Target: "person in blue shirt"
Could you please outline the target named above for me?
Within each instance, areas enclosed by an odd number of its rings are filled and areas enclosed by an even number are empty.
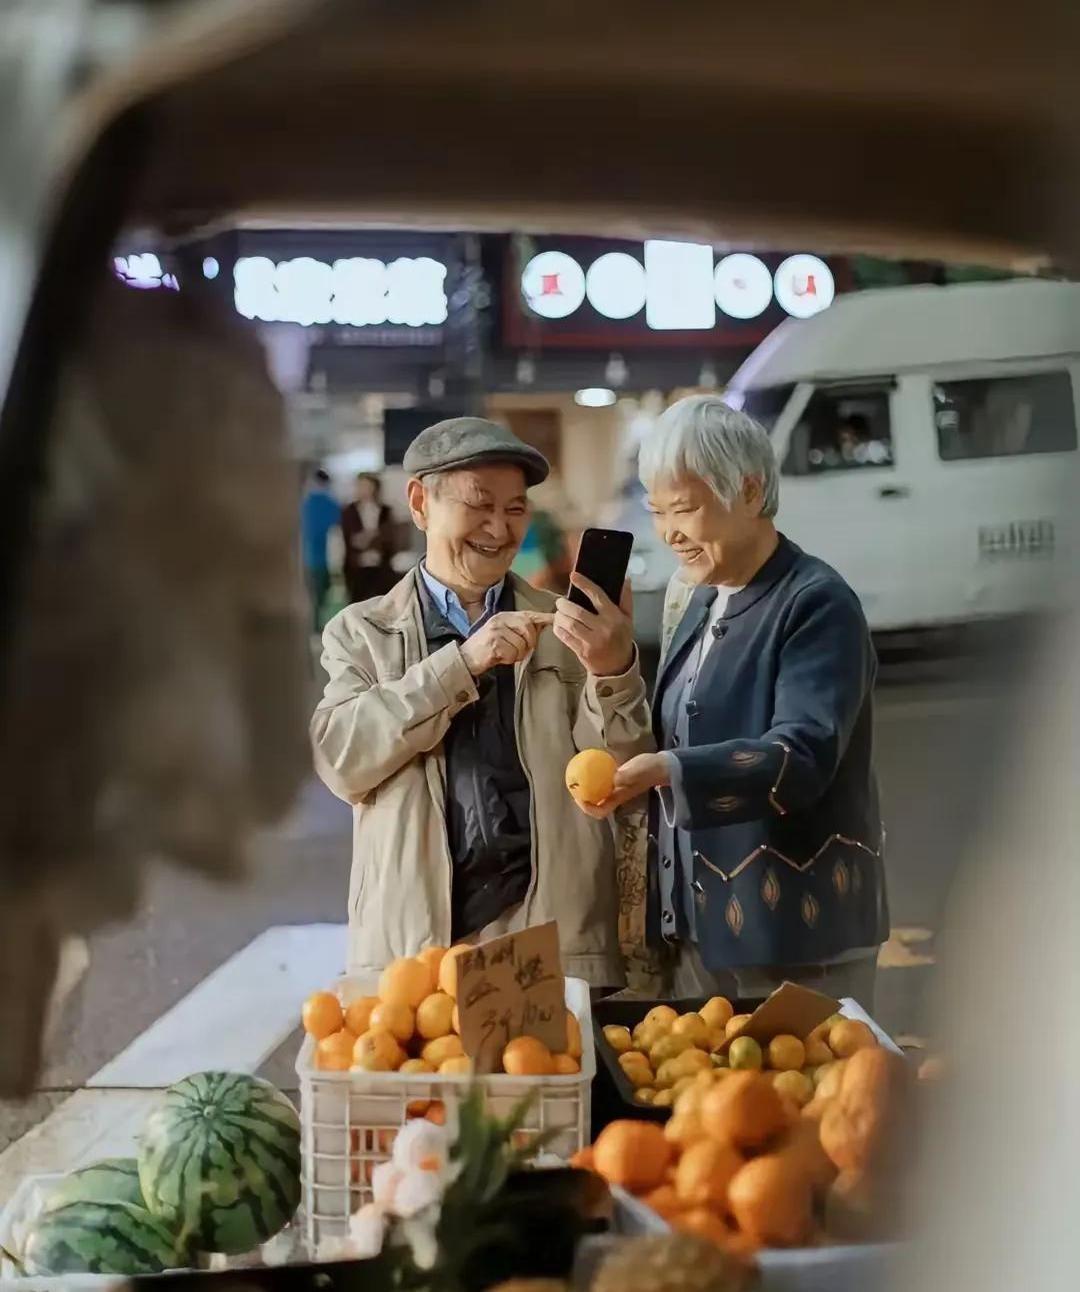
[[[330,489],[330,475],[321,467],[314,470],[311,484],[301,503],[301,539],[304,573],[312,608],[313,629],[317,634],[322,628],[322,608],[330,587],[330,576],[328,554],[328,542],[331,531],[340,524],[341,508]]]

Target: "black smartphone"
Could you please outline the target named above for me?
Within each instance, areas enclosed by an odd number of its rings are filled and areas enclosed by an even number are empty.
[[[633,544],[633,535],[629,532],[609,529],[587,528],[582,535],[574,569],[600,587],[615,604],[619,603]],[[572,603],[590,611],[595,611],[592,603],[581,589],[572,585],[567,597]]]

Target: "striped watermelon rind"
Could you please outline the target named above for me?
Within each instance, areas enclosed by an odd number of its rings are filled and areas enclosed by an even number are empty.
[[[126,1202],[145,1209],[136,1158],[108,1158],[72,1171],[50,1191],[44,1202],[43,1211],[49,1211],[79,1202]]]
[[[57,1275],[77,1273],[126,1275],[151,1274],[182,1267],[187,1263],[186,1255],[173,1230],[143,1207],[120,1201],[98,1202],[81,1201],[44,1211],[30,1226],[23,1249],[23,1264],[28,1273],[38,1275]]]
[[[238,1255],[252,1251],[280,1231],[292,1219],[300,1200],[300,1120],[294,1105],[270,1083],[248,1075],[206,1071],[187,1078],[169,1088],[144,1125],[138,1149],[139,1176],[146,1204],[151,1212],[173,1227],[187,1244],[199,1251]]]

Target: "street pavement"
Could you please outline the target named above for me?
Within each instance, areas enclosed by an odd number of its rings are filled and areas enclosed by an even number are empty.
[[[221,1063],[246,1042],[230,1038],[230,1008],[259,1012],[253,1002],[264,1001],[266,1026],[248,1041],[252,1066],[291,1089],[297,1036],[290,1028],[303,975],[280,988],[288,969],[280,925],[321,926],[343,922],[350,860],[350,811],[312,780],[287,821],[253,841],[248,881],[226,888],[162,865],[149,874],[143,907],[135,923],[101,932],[92,939],[88,970],[56,1027],[39,1093],[23,1104],[0,1104],[0,1151],[52,1114],[92,1078],[96,1087],[139,1086],[140,1065],[156,1073],[169,1049],[196,1035],[200,1052],[190,1066],[214,1064],[219,1033]],[[877,762],[887,829],[887,869],[894,936],[883,950],[875,1015],[887,1030],[917,1045],[932,1027],[932,987],[950,881],[991,780],[998,732],[1007,715],[1001,697],[1002,674],[977,659],[906,657],[884,661],[876,699]],[[335,951],[337,930],[312,929],[312,964]],[[243,954],[231,969],[228,962],[268,929],[275,934]],[[7,1193],[0,1168],[0,1204]]]

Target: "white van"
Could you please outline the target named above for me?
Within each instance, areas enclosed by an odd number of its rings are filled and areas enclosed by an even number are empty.
[[[1061,594],[1059,575],[1075,552],[1078,398],[1080,390],[1080,285],[1036,279],[939,287],[921,286],[852,293],[809,320],[783,322],[746,360],[731,381],[726,398],[763,422],[771,431],[782,468],[778,526],[805,549],[836,567],[856,589],[874,630],[908,629],[1010,615],[1057,604]]]

